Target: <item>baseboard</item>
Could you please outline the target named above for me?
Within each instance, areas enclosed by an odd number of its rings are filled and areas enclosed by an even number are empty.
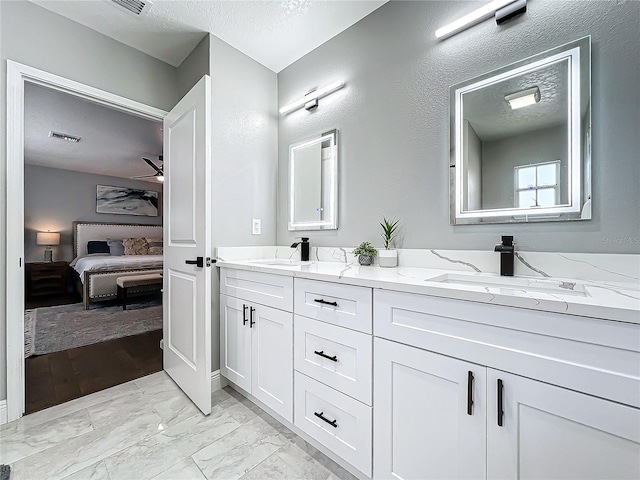
[[[6,424],[8,419],[7,414],[7,404],[6,400],[2,400],[1,402],[0,400],[0,425]]]
[[[227,379],[220,374],[220,370],[211,373],[211,391],[212,393],[223,388],[228,385]]]

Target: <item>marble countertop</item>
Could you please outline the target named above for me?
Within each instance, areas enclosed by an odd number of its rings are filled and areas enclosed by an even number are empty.
[[[566,278],[503,277],[490,273],[470,273],[451,270],[409,267],[382,268],[377,266],[363,266],[327,261],[293,262],[289,263],[282,259],[224,260],[219,258],[217,266],[347,284],[507,306],[640,324],[640,287],[637,283],[584,280],[574,280]]]

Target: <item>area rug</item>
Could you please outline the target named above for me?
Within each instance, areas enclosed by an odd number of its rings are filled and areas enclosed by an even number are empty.
[[[82,303],[73,304],[50,307],[42,307],[25,311],[25,356],[29,356],[27,352],[34,355],[46,354],[123,337],[135,335],[163,328],[162,314],[162,306],[154,302],[143,302],[127,305],[127,310],[123,311],[121,307],[113,305],[103,306],[94,306],[89,310],[84,310]]]
[[[6,465],[0,465],[0,480],[9,480],[10,476],[10,467]]]

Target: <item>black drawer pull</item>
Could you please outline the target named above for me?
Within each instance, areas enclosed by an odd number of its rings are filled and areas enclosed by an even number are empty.
[[[247,305],[243,304],[243,325],[247,325],[246,324],[248,321],[246,314],[247,308],[248,308]]]
[[[467,414],[469,415],[473,415],[473,409],[472,411],[473,403],[473,386],[474,376],[472,371],[468,371],[468,383],[467,388],[468,386],[467,399]]]
[[[325,417],[323,415],[324,412],[319,412],[321,413],[315,412],[314,411],[314,415],[329,424],[335,428],[338,428],[337,421],[337,420],[330,421]]]
[[[497,422],[498,426],[503,427],[503,418],[504,414],[503,403],[503,391],[504,389],[503,382],[500,378],[497,381]]]
[[[253,328],[253,326],[256,322],[253,319],[253,315],[255,311],[255,309],[254,307],[250,307],[250,328]]]
[[[324,351],[314,351],[315,354],[332,361],[337,362],[337,356],[332,356],[332,357],[325,354]]]
[[[314,299],[315,302],[336,307],[338,306],[337,302],[330,302],[323,299]]]

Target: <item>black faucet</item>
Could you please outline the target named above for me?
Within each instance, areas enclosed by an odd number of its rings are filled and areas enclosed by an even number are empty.
[[[291,248],[295,248],[299,246],[300,244],[301,256],[301,261],[309,261],[310,247],[309,238],[305,237],[301,237],[301,242],[292,243]]]
[[[515,251],[513,243],[513,236],[502,236],[502,243],[495,246],[494,252],[500,252],[501,256],[500,267],[500,276],[514,276],[514,263]]]

